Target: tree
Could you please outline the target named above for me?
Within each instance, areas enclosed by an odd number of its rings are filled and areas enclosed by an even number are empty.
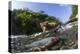
[[[71,20],[75,21],[77,19],[78,11],[78,6],[76,5],[72,5],[72,13],[70,17],[70,21]]]
[[[78,6],[76,5],[72,5],[72,13],[69,19],[71,19],[69,21],[64,24],[67,24],[71,22],[77,21],[78,19]]]
[[[43,13],[43,10],[42,13],[38,12],[34,12],[28,9],[29,10],[21,9],[16,10],[16,9],[12,11],[11,20],[12,18],[12,34],[15,35],[13,34],[17,35],[15,34],[19,35],[28,34],[32,34],[37,32],[41,32],[42,31],[40,26],[40,22],[46,21],[55,22],[56,24],[60,24],[60,22],[57,18],[56,20],[56,17],[52,16],[48,16],[48,15]]]

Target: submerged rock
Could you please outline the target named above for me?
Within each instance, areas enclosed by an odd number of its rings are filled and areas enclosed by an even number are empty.
[[[43,49],[48,50],[54,50],[67,49],[77,49],[78,47],[77,38],[78,40],[78,26],[73,26],[69,28],[64,30],[65,31],[60,32],[59,30],[56,34],[54,31],[42,32],[33,34],[28,36],[26,35],[15,35],[17,36],[11,35],[10,39],[11,37],[11,42],[10,40],[11,44],[11,48],[12,52],[25,52],[36,51],[33,49],[38,49],[39,51]],[[57,43],[56,41],[56,37],[59,37],[59,39]],[[56,45],[52,43],[56,42],[56,44]],[[49,45],[50,44],[52,45]]]

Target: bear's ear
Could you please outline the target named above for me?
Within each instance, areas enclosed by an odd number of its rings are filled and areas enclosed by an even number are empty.
[[[42,25],[42,23],[39,24]]]

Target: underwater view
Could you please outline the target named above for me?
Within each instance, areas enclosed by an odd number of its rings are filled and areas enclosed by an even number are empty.
[[[49,3],[45,3],[29,2],[17,1],[13,1],[11,2],[10,0],[9,5],[9,11],[8,9],[9,17],[9,39],[8,37],[9,41],[9,52],[12,53],[30,52],[34,52],[47,51],[62,50],[65,50],[78,49],[78,5],[64,4],[59,4]]]

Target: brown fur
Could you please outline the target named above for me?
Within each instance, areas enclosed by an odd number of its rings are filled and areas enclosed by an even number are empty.
[[[57,26],[56,23],[51,22],[47,21],[43,22],[41,22],[40,25],[43,32],[50,30],[56,27]]]

